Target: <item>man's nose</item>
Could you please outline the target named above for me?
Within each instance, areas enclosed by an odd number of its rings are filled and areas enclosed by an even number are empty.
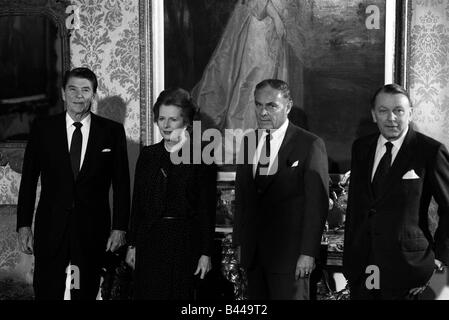
[[[266,116],[268,113],[265,107],[263,107],[259,110],[261,111],[259,112],[261,116]]]
[[[394,112],[388,112],[387,120],[393,121],[396,120],[396,114],[395,116]]]

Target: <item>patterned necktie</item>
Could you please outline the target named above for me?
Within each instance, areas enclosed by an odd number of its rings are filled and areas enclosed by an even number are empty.
[[[376,197],[380,194],[382,189],[386,187],[385,182],[386,184],[386,178],[389,170],[391,166],[392,158],[392,153],[391,153],[393,145],[390,141],[385,143],[386,151],[379,163],[373,178],[372,183],[373,192]]]
[[[271,135],[269,130],[266,130],[266,134],[263,145],[262,146],[261,152],[259,157],[255,176],[256,184],[264,183],[266,178],[267,178],[269,165],[270,161],[271,147]]]
[[[78,122],[74,122],[73,124],[76,128],[74,132],[73,132],[70,149],[70,154],[72,169],[75,181],[79,172],[81,158],[82,140],[82,133],[81,131],[82,123]]]

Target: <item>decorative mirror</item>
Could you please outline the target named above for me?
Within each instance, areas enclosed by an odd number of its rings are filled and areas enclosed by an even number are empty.
[[[28,138],[31,123],[38,116],[43,116],[53,114],[64,110],[60,92],[64,72],[70,68],[69,31],[66,26],[66,21],[70,22],[70,1],[47,0],[17,1],[0,0],[0,65],[0,138],[0,160],[2,164],[9,162],[14,163],[14,170],[20,170],[24,147]]]
[[[5,142],[12,141],[17,143],[27,141],[30,125],[36,116],[48,115],[64,110],[60,95],[63,73],[70,68],[69,33],[65,22],[71,17],[66,11],[71,4],[67,1],[48,0],[16,1],[0,0],[0,64],[0,85],[2,89],[0,93],[0,141]]]

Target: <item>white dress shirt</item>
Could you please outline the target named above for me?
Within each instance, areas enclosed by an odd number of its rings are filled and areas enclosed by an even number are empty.
[[[281,126],[281,127],[275,130],[270,130],[271,135],[270,146],[270,160],[268,169],[268,173],[271,174],[271,169],[274,161],[277,157],[279,150],[285,136],[286,132],[289,122],[288,118]],[[264,130],[260,139],[259,140],[257,149],[254,157],[253,166],[253,177],[255,176],[258,162],[260,157],[264,142],[267,135],[266,131]]]
[[[374,162],[373,164],[373,168],[371,177],[371,181],[372,181],[378,165],[381,159],[385,153],[386,152],[386,148],[385,143],[389,141],[381,134],[380,133],[377,143]],[[390,141],[393,145],[391,153],[392,153],[392,161],[391,165],[393,164],[396,157],[404,141],[406,135],[408,131],[408,127],[399,138],[393,141]]]
[[[91,116],[90,113],[81,121],[82,125],[81,129],[82,137],[82,144],[80,164],[80,171],[82,166],[84,159],[87,147],[88,140],[89,136],[91,120]],[[73,123],[77,122],[73,120],[67,112],[66,114],[66,124],[68,144],[69,151],[70,153],[70,149],[72,137],[75,130],[76,129]]]

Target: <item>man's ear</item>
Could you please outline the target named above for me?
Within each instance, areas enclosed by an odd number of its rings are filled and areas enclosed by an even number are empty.
[[[65,102],[66,101],[66,97],[64,88],[61,88],[61,96],[63,101]]]
[[[291,99],[288,103],[287,108],[287,113],[288,115],[291,110],[293,106],[293,102]]]
[[[371,109],[371,113],[372,117],[374,123],[378,123],[377,122],[375,115],[374,109]]]
[[[414,112],[414,108],[410,108],[409,121],[410,122],[414,121],[413,120]]]

